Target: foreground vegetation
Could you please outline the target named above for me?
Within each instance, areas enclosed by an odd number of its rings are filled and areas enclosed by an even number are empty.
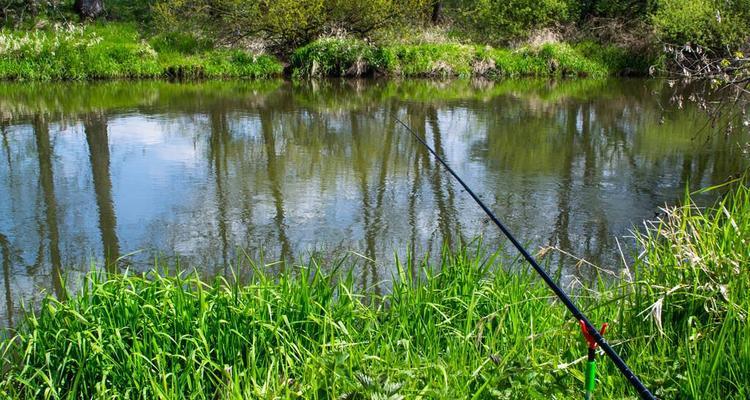
[[[222,279],[207,284],[196,276],[168,277],[160,274],[112,276],[89,274],[81,292],[64,302],[49,298],[19,326],[16,337],[3,342],[4,367],[0,381],[0,395],[10,398],[460,398],[580,398],[585,347],[576,324],[542,284],[530,273],[509,272],[492,256],[473,246],[445,252],[439,266],[399,263],[388,295],[360,294],[343,263],[327,270],[313,261],[277,277],[268,277],[258,265],[248,285]],[[666,210],[664,217],[636,236],[642,253],[617,282],[596,281],[597,289],[579,289],[578,301],[593,320],[611,323],[610,341],[660,398],[703,398],[708,393],[717,398],[747,399],[750,370],[750,296],[746,295],[750,286],[750,187],[740,183],[711,210],[701,210],[690,204]],[[609,361],[600,362],[599,398],[632,398],[636,396]]]

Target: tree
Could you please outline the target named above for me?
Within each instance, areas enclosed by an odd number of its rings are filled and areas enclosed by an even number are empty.
[[[433,24],[437,24],[442,21],[443,17],[442,18],[443,8],[443,1],[439,0],[437,0],[433,2],[432,7],[432,12],[431,19]]]
[[[74,6],[75,11],[76,11],[82,20],[91,20],[95,19],[101,15],[104,11],[104,5],[103,0],[76,0]]]
[[[270,47],[281,52],[304,45],[322,36],[331,34],[344,33],[361,38],[367,37],[378,29],[404,24],[413,23],[416,17],[421,18],[433,0],[156,0],[153,8],[155,17],[162,29],[169,31],[191,31],[224,44],[232,44],[247,38],[260,38],[268,42]]]

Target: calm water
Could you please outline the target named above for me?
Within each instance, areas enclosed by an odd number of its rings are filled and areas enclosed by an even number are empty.
[[[60,293],[60,273],[69,276],[71,287],[92,262],[115,269],[149,270],[155,257],[180,259],[182,267],[195,267],[205,275],[223,274],[244,255],[270,263],[279,259],[306,258],[313,253],[332,260],[347,254],[357,265],[357,277],[367,288],[391,277],[393,253],[404,256],[408,249],[421,255],[481,234],[492,248],[502,242],[476,206],[394,120],[397,115],[431,142],[523,241],[536,251],[542,246],[557,246],[605,267],[617,270],[621,262],[616,241],[644,220],[655,216],[660,206],[680,200],[688,181],[695,188],[711,185],[744,168],[744,159],[737,139],[700,130],[705,122],[697,110],[675,110],[668,105],[669,90],[659,81],[623,80],[557,82],[528,81],[488,82],[325,82],[293,84],[288,82],[217,82],[194,84],[135,82],[92,84],[0,84],[0,251],[2,258],[0,325],[12,325],[22,304],[39,300],[41,291]],[[549,268],[563,266],[564,275],[581,274],[572,261],[553,257]]]

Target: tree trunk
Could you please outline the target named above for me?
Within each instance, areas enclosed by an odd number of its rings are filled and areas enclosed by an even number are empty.
[[[78,14],[82,20],[90,20],[95,19],[101,15],[104,11],[104,7],[103,0],[76,0],[74,6],[75,10]]]
[[[432,15],[431,19],[433,24],[437,24],[442,21],[442,16],[443,2],[439,0],[435,1],[434,1],[432,9]]]

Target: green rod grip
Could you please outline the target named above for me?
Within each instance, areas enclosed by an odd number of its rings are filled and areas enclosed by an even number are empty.
[[[594,390],[595,386],[596,372],[596,361],[588,361],[587,363],[585,375],[585,389],[587,394],[586,398],[590,400],[590,395]]]

